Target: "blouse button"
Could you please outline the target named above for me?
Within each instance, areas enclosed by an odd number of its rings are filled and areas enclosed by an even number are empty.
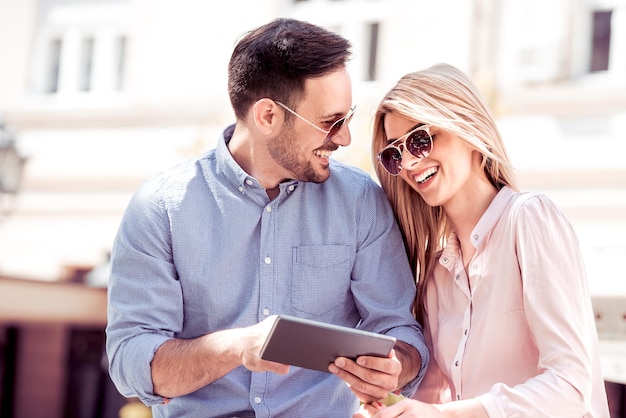
[[[478,240],[479,239],[479,235],[477,234],[475,234],[474,237],[475,240]]]
[[[460,278],[460,274],[457,274],[455,277],[456,280],[459,280]]]
[[[458,359],[455,363],[455,367],[456,365],[458,368],[459,364],[459,362]]]
[[[442,263],[447,264],[448,262],[448,258],[443,258],[442,261]]]
[[[475,264],[471,267],[474,269],[478,269],[478,266],[479,265]]]

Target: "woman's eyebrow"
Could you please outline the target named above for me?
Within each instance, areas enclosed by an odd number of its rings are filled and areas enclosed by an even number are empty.
[[[397,138],[391,138],[387,139],[387,143],[390,144],[405,136],[415,130],[422,126],[423,126],[427,125],[423,123],[418,123],[411,128],[404,134]]]

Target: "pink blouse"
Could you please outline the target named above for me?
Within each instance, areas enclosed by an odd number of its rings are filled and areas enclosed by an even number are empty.
[[[413,398],[433,403],[440,403],[477,397],[491,417],[609,417],[609,413],[598,351],[595,324],[585,271],[577,237],[572,227],[557,207],[546,196],[527,193],[517,193],[505,187],[497,195],[473,231],[471,239],[476,251],[465,272],[457,236],[452,234],[438,261],[426,290],[425,335],[432,355],[426,376]]]

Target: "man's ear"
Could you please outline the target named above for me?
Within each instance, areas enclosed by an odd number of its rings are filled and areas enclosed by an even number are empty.
[[[263,98],[254,103],[252,110],[252,114],[254,122],[257,128],[267,134],[271,134],[274,130],[280,129],[284,120],[282,112],[276,112],[279,106],[272,100],[268,98]]]

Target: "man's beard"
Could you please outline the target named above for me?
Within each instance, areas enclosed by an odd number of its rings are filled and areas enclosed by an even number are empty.
[[[317,171],[310,160],[305,159],[293,145],[297,140],[293,133],[293,129],[286,128],[278,136],[269,141],[268,150],[272,157],[277,163],[290,172],[295,180],[306,182],[322,183],[327,180],[330,174],[329,169],[322,172]]]

